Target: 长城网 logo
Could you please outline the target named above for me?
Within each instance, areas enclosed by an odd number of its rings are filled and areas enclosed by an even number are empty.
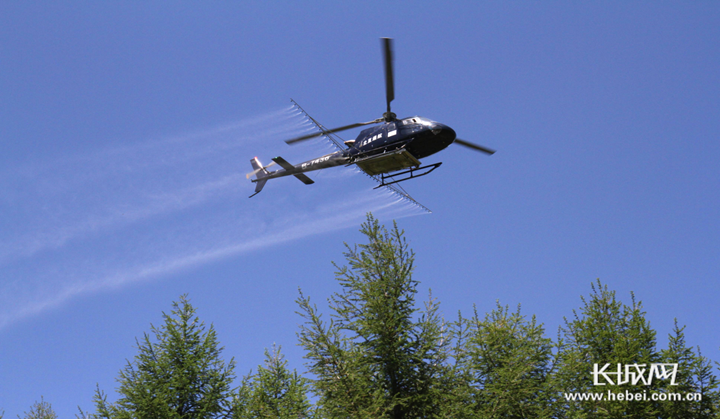
[[[670,385],[677,385],[675,381],[678,368],[678,363],[627,364],[625,365],[617,363],[615,370],[609,370],[611,364],[607,363],[600,367],[598,363],[593,365],[593,385],[597,386],[610,385],[620,385],[629,384],[634,385],[640,383],[644,385],[650,385],[654,379],[665,380],[670,379]]]

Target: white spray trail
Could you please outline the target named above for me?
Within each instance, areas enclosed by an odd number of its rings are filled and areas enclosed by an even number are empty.
[[[308,187],[291,178],[270,181],[261,195],[248,199],[254,188],[244,175],[252,170],[248,161],[255,156],[264,158],[281,153],[292,163],[313,157],[327,146],[319,140],[306,146],[289,148],[281,141],[312,129],[292,108],[283,110],[196,133],[142,142],[128,146],[85,155],[76,155],[8,170],[0,175],[0,211],[5,215],[0,223],[0,328],[64,303],[78,296],[149,280],[246,252],[313,235],[358,225],[369,210],[381,218],[399,218],[423,213],[386,191],[372,190],[370,180],[350,168],[337,168],[315,173],[316,184]]]

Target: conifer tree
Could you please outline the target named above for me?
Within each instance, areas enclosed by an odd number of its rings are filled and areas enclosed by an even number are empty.
[[[163,314],[164,324],[158,328],[151,326],[155,341],[146,333],[142,341],[137,342],[139,351],[133,362],[128,361],[127,365],[120,373],[118,380],[120,397],[116,403],[109,403],[105,394],[98,388],[95,397],[97,411],[95,417],[106,418],[134,418],[197,419],[229,417],[230,413],[231,391],[230,386],[233,380],[234,359],[226,364],[220,357],[222,350],[218,343],[213,325],[206,331],[204,324],[195,315],[195,310],[185,296],[181,296],[180,302],[174,302],[171,314]]]
[[[534,315],[529,321],[520,314],[520,307],[513,313],[498,303],[496,309],[489,313],[481,321],[476,310],[474,316],[470,321],[467,345],[467,353],[470,357],[471,385],[474,389],[473,409],[477,417],[490,418],[546,418],[552,415],[555,395],[551,388],[550,375],[553,364],[553,342],[544,336],[544,328],[537,324]]]
[[[608,392],[615,394],[628,392],[633,394],[658,392],[662,384],[656,380],[650,385],[645,385],[641,382],[618,385],[617,380],[611,384],[601,380],[603,385],[594,385],[592,373],[596,363],[599,369],[609,363],[608,372],[617,371],[617,365],[643,364],[648,365],[660,362],[660,355],[656,350],[656,333],[647,322],[641,303],[632,298],[632,306],[625,305],[616,299],[614,291],[610,291],[599,280],[592,287],[592,293],[589,299],[582,298],[583,304],[579,313],[575,311],[573,320],[565,320],[565,327],[561,329],[562,339],[560,346],[560,362],[556,377],[559,393],[601,393],[605,395],[602,400],[570,401],[563,407],[564,414],[569,418],[592,418],[597,417],[620,418],[630,417],[645,418],[657,417],[659,410],[659,404],[649,399],[637,401],[613,400],[607,396]]]
[[[29,412],[25,412],[23,416],[18,416],[18,418],[23,419],[57,419],[57,415],[49,402],[44,401],[44,398],[41,396],[40,402],[35,402],[32,406]],[[2,415],[0,412],[0,419],[2,419]]]
[[[273,347],[273,352],[265,351],[265,365],[259,366],[256,374],[250,374],[244,378],[235,398],[233,419],[300,419],[312,417],[311,405],[307,396],[309,390],[306,379],[300,376],[295,370],[291,372],[287,367],[287,363],[279,348]]]
[[[447,392],[448,356],[450,333],[446,324],[439,315],[437,303],[430,298],[421,312],[414,306],[418,282],[412,278],[414,255],[396,224],[390,232],[369,214],[361,230],[368,240],[367,244],[351,247],[346,245],[345,255],[348,266],[337,267],[336,277],[342,289],[329,299],[332,314],[329,321],[323,321],[315,305],[301,293],[298,302],[305,323],[299,332],[300,344],[305,348],[309,370],[316,378],[314,385],[321,415],[330,418],[419,418],[437,417],[442,413]]]
[[[701,400],[689,400],[667,401],[661,403],[662,417],[677,419],[702,419],[718,417],[718,403],[719,399],[717,379],[713,373],[710,361],[685,343],[684,326],[680,329],[675,318],[674,330],[669,336],[668,350],[661,350],[662,362],[678,364],[675,380],[676,385],[665,384],[663,391],[667,393],[672,393],[684,395],[695,394],[700,396]]]

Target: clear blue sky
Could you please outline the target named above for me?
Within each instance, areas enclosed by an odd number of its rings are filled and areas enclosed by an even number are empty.
[[[336,289],[331,261],[342,262],[343,243],[362,240],[357,230],[367,211],[377,212],[386,223],[397,217],[417,255],[415,278],[421,280],[421,300],[431,287],[446,316],[493,309],[496,300],[536,315],[552,336],[598,277],[629,304],[631,291],[643,302],[662,349],[676,317],[686,328],[687,341],[715,361],[720,359],[718,274],[720,270],[720,24],[720,5],[715,2],[457,2],[365,2],[362,6],[325,2],[1,2],[0,11],[0,407],[12,418],[43,396],[62,417],[72,417],[78,405],[88,410],[96,383],[113,397],[117,372],[136,354],[135,343],[186,292],[204,321],[215,324],[227,358],[234,356],[242,375],[263,361],[263,348],[281,345],[292,367],[305,371],[295,335],[301,318],[295,313],[298,287],[320,304]],[[427,216],[399,203],[352,169],[338,168],[314,175],[311,187],[289,178],[269,182],[263,193],[249,200],[253,187],[245,178],[254,155],[265,161],[278,154],[295,163],[330,150],[322,140],[294,148],[282,141],[309,128],[290,108],[291,97],[327,127],[379,118],[385,105],[379,37],[395,37],[395,110],[399,116],[421,115],[454,127],[460,137],[499,150],[490,157],[454,146],[424,161],[445,163],[434,174],[405,184],[406,190],[434,212]]]

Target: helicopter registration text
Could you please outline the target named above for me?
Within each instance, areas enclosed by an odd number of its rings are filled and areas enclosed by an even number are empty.
[[[302,163],[301,167],[304,169],[308,166],[324,162],[330,159],[331,156],[329,155],[327,156],[321,157],[317,159],[309,161],[309,162]]]

